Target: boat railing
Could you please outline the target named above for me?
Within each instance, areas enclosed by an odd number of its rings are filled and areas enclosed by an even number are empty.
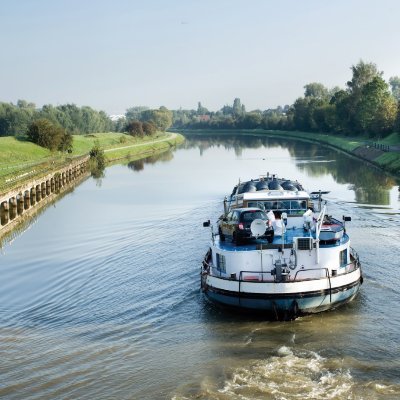
[[[253,282],[272,282],[270,283],[276,282],[276,275],[270,272],[250,271],[240,271],[239,278],[239,294],[241,291],[241,283],[244,282],[248,283]],[[305,269],[297,271],[293,280],[292,281],[288,275],[287,279],[284,283],[291,283],[308,280],[314,280],[321,279],[321,277],[317,278],[311,278],[301,279],[297,280],[297,276],[300,272],[311,271],[324,271],[325,275],[324,279],[326,278],[329,283],[329,289],[330,301],[331,299],[331,289],[332,291],[331,279],[328,268],[314,268],[310,269]],[[264,274],[270,275],[270,279],[264,281]],[[251,274],[246,276],[243,274]]]
[[[266,272],[262,271],[240,271],[239,276],[239,281],[242,282],[274,282],[275,279],[271,272],[271,271]]]
[[[336,273],[339,271],[333,269],[331,270],[327,268],[308,268],[298,270],[295,275],[293,279],[289,279],[288,282],[295,282],[309,280],[317,280],[323,278],[323,279],[327,278],[329,279],[332,277],[345,275],[354,271],[359,268],[358,260],[354,260],[356,261],[352,261],[344,266],[340,274]],[[298,278],[298,274],[305,272],[310,272],[311,271],[319,271],[319,276],[315,277],[315,276],[303,278]],[[325,276],[321,276],[321,272],[323,272]]]
[[[325,274],[324,278],[330,278],[330,276],[328,268],[310,268],[306,269],[301,269],[297,271],[292,281],[292,282],[299,281],[310,280],[314,280],[321,279],[321,275],[318,277],[309,277],[301,279],[297,279],[298,275],[301,273],[307,272],[314,271],[324,272]]]
[[[359,268],[360,268],[360,263],[358,253],[352,248],[350,248],[352,260],[347,264],[341,268],[341,271],[345,270],[338,275],[337,270],[330,270],[327,268],[304,268],[297,271],[296,272],[293,278],[288,274],[285,282],[289,283],[292,282],[307,281],[312,280],[327,279],[339,275],[344,275],[353,272]],[[229,280],[233,280],[241,282],[276,282],[276,275],[271,271],[247,271],[243,270],[238,273],[240,274],[234,273],[228,274],[223,270],[214,266],[205,260],[203,262],[203,271],[207,273],[207,271],[211,272],[211,275],[214,276]],[[311,276],[301,277],[299,276],[309,272],[314,272]],[[323,277],[321,273],[321,272],[323,272]]]
[[[240,271],[239,276],[239,281],[238,279],[239,285],[239,294],[241,291],[241,283],[244,282],[269,282],[273,283],[275,280],[274,276],[272,275],[271,271],[267,272],[257,271]],[[264,278],[269,275],[269,280]]]
[[[336,270],[331,271],[327,268],[306,268],[298,270],[292,278],[288,273],[285,282],[288,283],[306,281],[324,279],[329,279],[338,275],[344,275],[355,271],[360,267],[356,259],[343,267],[345,272],[338,274]],[[211,272],[211,275],[224,279],[242,282],[256,283],[259,282],[277,282],[275,273],[268,271],[241,271],[238,273],[227,274],[222,270],[210,265],[207,262],[207,265],[203,265]],[[307,277],[303,275],[307,273]]]
[[[230,279],[237,280],[240,282],[276,282],[276,275],[270,271],[240,271],[239,275],[239,279],[236,279],[238,274],[232,274]],[[289,283],[310,280],[317,280],[323,278],[330,278],[329,270],[326,268],[311,268],[307,269],[303,269],[296,272],[296,273],[293,279],[288,274],[287,279],[285,282]],[[319,276],[315,276],[303,278],[298,278],[299,273],[305,272],[309,272],[311,271],[318,271],[320,272]],[[323,272],[325,276],[321,277],[321,272]]]

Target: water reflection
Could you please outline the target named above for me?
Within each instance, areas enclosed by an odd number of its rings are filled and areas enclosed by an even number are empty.
[[[145,163],[146,164],[154,164],[159,161],[163,162],[167,162],[172,160],[173,158],[173,151],[169,150],[162,153],[160,153],[141,159],[133,160],[128,162],[127,164],[128,168],[129,168],[136,172],[140,172],[140,171],[144,170]]]
[[[349,184],[348,188],[355,192],[355,202],[365,204],[390,205],[390,191],[392,187],[398,184],[394,178],[358,159],[350,157],[346,154],[318,144],[309,143],[288,139],[265,137],[261,135],[207,135],[197,134],[188,136],[185,146],[189,148],[199,148],[201,154],[213,147],[222,147],[227,150],[233,149],[237,157],[241,157],[244,149],[258,149],[263,147],[267,149],[280,148],[288,150],[291,157],[295,160],[297,168],[312,177],[318,177],[331,176],[338,184]],[[268,151],[265,157],[268,159]]]
[[[298,142],[285,143],[294,158],[298,158],[302,151],[302,147],[307,146],[312,151],[315,158],[322,157],[327,158],[332,161],[328,163],[297,163],[298,169],[307,171],[312,176],[331,175],[337,183],[344,184],[351,183],[349,189],[354,191],[355,195],[355,199],[356,203],[371,204],[390,205],[390,190],[396,183],[395,179],[391,178],[381,171],[341,152],[328,148],[323,148],[315,144],[310,145]]]

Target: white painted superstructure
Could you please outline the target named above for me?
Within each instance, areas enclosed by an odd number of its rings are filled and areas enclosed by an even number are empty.
[[[257,207],[267,211],[275,233],[272,243],[257,239],[242,245],[221,241],[219,235],[213,234],[210,249],[203,262],[202,275],[202,287],[207,296],[214,301],[230,306],[270,312],[282,318],[294,317],[300,314],[321,311],[335,307],[352,299],[357,293],[362,280],[361,267],[357,253],[350,246],[350,239],[345,230],[345,222],[339,221],[327,215],[325,206],[321,208],[321,199],[319,195],[319,206],[321,210],[314,212],[309,194],[296,182],[287,183],[287,187],[293,186],[292,190],[263,188],[255,191],[256,186],[262,187],[273,181],[273,186],[280,186],[281,181],[274,177],[267,180],[261,179],[243,183],[236,186],[230,198],[225,200],[225,213],[234,208]],[[247,193],[246,188],[251,188]]]

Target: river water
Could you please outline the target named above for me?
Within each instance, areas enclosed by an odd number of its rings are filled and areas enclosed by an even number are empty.
[[[111,166],[100,179],[89,178],[52,206],[10,243],[4,244],[0,256],[0,398],[11,399],[358,399],[400,399],[400,366],[399,191],[393,179],[341,153],[316,145],[251,136],[247,137],[232,136],[210,137],[200,135],[189,137],[185,145],[177,150],[150,159]],[[309,190],[328,190],[328,212],[335,216],[350,215],[353,221],[346,226],[363,265],[364,281],[359,294],[352,303],[337,310],[300,318],[290,322],[275,322],[248,315],[237,315],[209,304],[200,292],[199,279],[200,265],[211,234],[201,223],[209,218],[214,222],[222,212],[222,201],[239,179],[249,179],[268,172],[299,180]]]

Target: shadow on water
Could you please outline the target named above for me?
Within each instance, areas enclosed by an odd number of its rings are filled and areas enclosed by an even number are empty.
[[[135,172],[138,172],[143,171],[146,164],[152,165],[158,162],[168,162],[172,160],[174,156],[173,157],[173,153],[171,150],[167,150],[167,151],[160,153],[144,158],[136,160],[129,161],[127,164],[128,168],[129,168]]]
[[[344,304],[334,309],[314,314],[308,314],[300,315],[295,318],[284,319],[280,318],[279,319],[274,315],[270,314],[266,314],[260,311],[244,310],[239,310],[233,307],[228,307],[214,303],[207,299],[203,292],[200,297],[204,319],[208,322],[231,322],[252,323],[261,322],[267,324],[287,324],[287,326],[297,321],[310,319],[314,316],[334,316],[337,312],[341,315],[348,313],[351,315],[358,312],[362,312],[362,294],[359,292],[355,298],[350,303]]]

